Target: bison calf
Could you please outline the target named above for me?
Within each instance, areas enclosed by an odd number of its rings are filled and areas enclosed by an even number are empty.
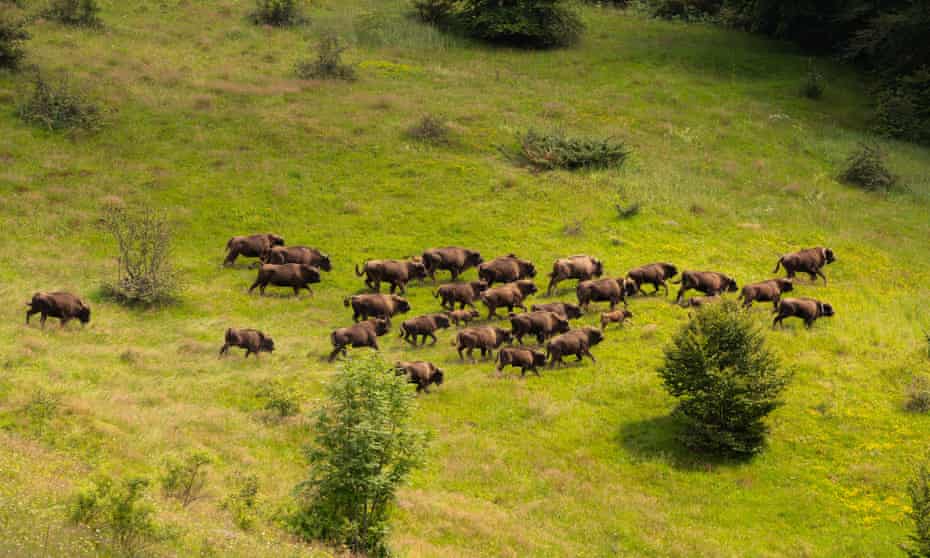
[[[220,350],[220,356],[227,354],[230,347],[233,346],[246,349],[245,358],[254,353],[258,359],[260,352],[273,352],[275,348],[273,339],[260,331],[253,329],[240,329],[230,328],[226,330],[224,344]]]
[[[511,336],[510,332],[500,328],[488,326],[483,326],[464,329],[458,333],[452,344],[457,347],[458,354],[461,360],[464,360],[463,351],[467,351],[468,357],[474,362],[473,350],[479,349],[482,357],[485,358],[489,353],[493,355],[493,351],[500,347],[503,343],[511,341]]]
[[[407,375],[409,383],[416,384],[416,391],[429,393],[428,387],[431,384],[438,386],[442,384],[444,380],[444,371],[433,364],[429,362],[421,361],[399,361],[394,365],[398,375]]]
[[[457,328],[461,324],[467,324],[471,321],[478,318],[480,314],[477,310],[471,309],[468,310],[462,309],[461,310],[447,311],[445,313]]]
[[[799,272],[808,274],[813,282],[818,276],[822,278],[825,285],[828,281],[822,271],[824,266],[836,261],[835,255],[832,249],[821,247],[804,249],[794,253],[784,255],[779,259],[773,272],[778,272],[779,267],[783,267],[785,270],[789,279],[794,277]]]
[[[777,314],[773,321],[773,327],[779,325],[783,325],[783,320],[789,317],[796,317],[803,320],[807,328],[810,328],[817,319],[821,317],[831,317],[835,315],[834,308],[829,304],[814,299],[806,298],[786,298],[776,304],[773,313]]]
[[[723,300],[718,294],[713,296],[705,296],[691,297],[683,304],[680,306],[687,307],[700,308],[708,305],[717,303]]]
[[[583,311],[578,305],[564,302],[554,302],[556,303],[535,304],[530,307],[530,311],[548,311],[553,312],[570,320],[578,319],[583,316]]]
[[[633,315],[630,311],[624,309],[601,313],[600,323],[601,321],[601,330],[603,331],[609,323],[617,323],[622,327],[624,323],[627,319],[632,319]]]
[[[778,278],[747,285],[745,285],[741,291],[739,298],[743,303],[744,307],[748,308],[752,306],[753,302],[772,302],[777,305],[783,293],[793,291],[793,286],[791,280]]]
[[[543,352],[529,348],[521,347],[504,347],[498,352],[496,369],[499,375],[505,366],[510,366],[521,369],[521,377],[525,376],[527,370],[534,372],[538,377],[540,374],[537,367],[546,365],[546,356]]]
[[[331,342],[334,348],[329,357],[330,362],[334,360],[339,353],[347,355],[347,347],[357,348],[362,347],[369,347],[375,350],[379,350],[377,337],[385,335],[389,330],[389,322],[384,319],[370,319],[351,326],[335,330],[331,334]]]
[[[25,303],[29,308],[26,314],[26,323],[28,324],[32,315],[41,314],[40,325],[44,328],[48,316],[60,319],[60,326],[64,327],[69,321],[76,318],[83,324],[90,322],[91,308],[82,300],[73,294],[66,292],[56,292],[48,293],[40,292],[34,294],[30,302]]]
[[[696,271],[683,271],[679,281],[672,281],[673,284],[682,284],[676,299],[676,303],[680,304],[685,293],[689,290],[696,290],[710,296],[719,295],[725,292],[736,292],[738,288],[736,281],[728,276],[724,274],[716,272]]]
[[[451,324],[449,317],[444,314],[431,314],[406,320],[401,324],[399,336],[412,345],[416,345],[418,336],[422,337],[422,344],[426,344],[426,337],[432,338],[432,345],[438,341],[434,331],[448,328]]]

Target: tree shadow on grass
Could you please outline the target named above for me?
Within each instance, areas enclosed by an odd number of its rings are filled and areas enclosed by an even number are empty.
[[[665,461],[676,469],[684,471],[700,471],[711,472],[715,469],[723,467],[736,467],[749,463],[749,458],[734,456],[725,456],[702,452],[688,448],[680,439],[685,430],[683,424],[671,414],[665,414],[647,419],[625,423],[620,426],[616,439],[621,446],[638,459],[645,461]]]

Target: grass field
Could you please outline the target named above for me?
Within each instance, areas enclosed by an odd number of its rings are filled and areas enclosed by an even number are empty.
[[[809,60],[790,46],[708,26],[654,21],[610,9],[582,8],[589,32],[576,48],[542,53],[488,48],[415,24],[402,0],[324,0],[310,6],[308,27],[288,30],[254,27],[244,18],[251,1],[102,1],[103,30],[71,29],[40,20],[32,24],[27,60],[50,74],[63,73],[109,110],[102,132],[73,138],[28,127],[13,114],[17,99],[27,91],[27,74],[0,73],[0,540],[0,556],[95,556],[91,533],[67,523],[68,497],[95,473],[157,477],[164,456],[200,448],[214,456],[207,496],[186,509],[152,491],[164,537],[148,550],[155,555],[308,556],[332,552],[298,543],[280,527],[295,485],[304,475],[309,418],[335,368],[325,362],[331,329],[351,322],[341,298],[363,287],[350,269],[367,258],[402,257],[447,244],[475,247],[488,257],[515,251],[546,269],[554,258],[580,252],[598,255],[612,275],[654,260],[728,272],[741,283],[768,278],[779,254],[822,243],[837,251],[828,286],[803,282],[797,293],[832,302],[839,314],[807,331],[797,323],[767,337],[794,376],[783,407],[772,415],[770,446],[749,463],[711,460],[680,449],[669,413],[674,405],[655,373],[664,345],[688,315],[662,297],[634,299],[634,322],[596,348],[597,363],[543,372],[542,378],[495,377],[492,364],[459,364],[446,332],[435,347],[410,350],[393,333],[383,341],[385,360],[428,359],[447,369],[446,384],[419,400],[418,421],[433,434],[426,464],[400,494],[390,542],[401,556],[895,556],[910,529],[904,485],[930,434],[930,418],[903,411],[904,391],[914,374],[929,369],[923,329],[930,326],[930,151],[907,144],[884,143],[902,187],[887,196],[864,193],[835,181],[845,156],[868,136],[866,86],[851,69],[818,59],[829,85],[824,100],[811,102],[798,94]],[[129,310],[99,299],[99,284],[115,275],[114,247],[97,225],[103,203],[144,203],[166,209],[176,227],[175,254],[187,287],[180,305],[153,311]],[[252,270],[220,267],[228,237],[265,230],[329,252],[335,267],[311,297],[248,296]],[[614,137],[628,142],[633,155],[621,170],[533,174],[514,166],[499,152],[529,127]],[[297,81],[290,71],[326,31],[343,36],[361,79],[353,83]],[[82,292],[94,307],[88,328],[23,326],[24,302],[37,290]],[[221,505],[235,471],[257,473],[261,519],[250,532],[238,529]],[[278,351],[259,359],[215,358],[228,326],[257,327],[274,336]],[[265,420],[257,388],[273,378],[294,386],[304,395],[303,415],[280,422]],[[451,145],[434,147],[411,141],[403,131],[425,114],[439,114],[454,131]],[[429,284],[410,288],[413,315],[438,310]],[[58,403],[43,421],[28,410],[41,392]],[[618,220],[613,204],[642,203],[639,216]],[[768,309],[756,308],[759,326],[768,325]],[[575,298],[567,282],[558,298]]]

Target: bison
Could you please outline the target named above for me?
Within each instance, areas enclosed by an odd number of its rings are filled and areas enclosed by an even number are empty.
[[[357,277],[366,276],[365,283],[367,287],[379,293],[382,280],[390,284],[390,293],[394,294],[398,288],[401,294],[406,294],[406,286],[409,281],[416,279],[424,279],[427,274],[425,266],[422,262],[409,260],[368,260],[360,269],[357,264],[355,270]]]
[[[524,335],[535,335],[540,345],[547,339],[557,334],[567,332],[570,328],[568,319],[558,314],[548,311],[537,311],[521,314],[512,314],[510,317],[512,337],[516,339],[518,343],[522,344]]]
[[[431,280],[435,281],[435,273],[440,270],[446,270],[451,272],[451,280],[455,281],[466,270],[481,265],[484,261],[481,254],[477,251],[459,247],[430,248],[422,253],[422,261]]]
[[[357,322],[371,317],[384,318],[390,323],[390,318],[399,313],[407,313],[410,309],[410,303],[404,298],[396,295],[378,294],[361,294],[344,298],[344,306],[348,307],[351,306],[353,310],[353,321]]]
[[[743,286],[739,298],[743,303],[744,307],[749,308],[755,302],[773,302],[776,306],[783,293],[793,291],[793,285],[790,279],[778,278]]]
[[[537,288],[533,282],[529,280],[521,280],[498,287],[491,288],[481,293],[480,297],[482,301],[488,309],[488,320],[495,316],[496,309],[500,307],[507,307],[508,312],[513,312],[513,308],[516,307],[526,310],[523,302],[526,297],[537,292]]]
[[[331,342],[334,348],[329,357],[330,362],[334,360],[339,353],[347,355],[347,347],[357,348],[362,347],[370,347],[375,350],[379,350],[377,337],[385,335],[389,330],[390,325],[386,319],[374,318],[343,328],[337,329],[331,333]]]
[[[444,380],[444,371],[433,364],[429,362],[421,361],[399,361],[394,365],[398,375],[407,375],[409,382],[416,385],[416,391],[429,393],[428,388],[430,384],[441,385]]]
[[[705,296],[691,297],[681,306],[686,307],[700,308],[708,305],[717,303],[723,300],[719,295],[714,295],[712,296]]]
[[[546,291],[548,296],[556,289],[559,282],[566,280],[576,279],[582,281],[599,278],[603,275],[603,266],[601,261],[596,258],[586,255],[577,255],[559,259],[554,262],[552,271],[549,275],[550,281]]]
[[[479,349],[483,359],[489,353],[493,355],[493,351],[506,342],[510,342],[512,338],[510,332],[498,327],[486,326],[463,329],[458,333],[453,341],[453,345],[457,347],[457,351],[461,360],[464,360],[463,351],[467,351],[468,356],[474,363],[473,350]]]
[[[460,305],[460,309],[464,309],[466,305],[475,308],[474,301],[478,299],[481,293],[487,289],[488,285],[486,281],[480,280],[467,283],[451,283],[440,286],[433,294],[434,298],[441,298],[441,306],[450,310],[454,310],[456,302]]]
[[[228,328],[225,333],[225,342],[219,352],[220,357],[227,354],[230,347],[234,346],[246,349],[245,358],[254,353],[258,359],[260,352],[272,352],[276,349],[273,339],[260,331],[253,329],[244,329]]]
[[[274,246],[282,246],[286,243],[281,236],[274,234],[268,233],[266,234],[258,234],[247,236],[235,236],[229,239],[226,246],[227,255],[224,261],[224,265],[228,266],[233,264],[239,255],[246,257],[259,258]]]
[[[775,306],[773,313],[777,314],[773,321],[773,326],[782,325],[783,320],[789,317],[797,317],[803,320],[807,328],[811,328],[814,322],[821,317],[831,317],[835,315],[834,308],[829,304],[814,299],[806,298],[787,298],[779,301]]]
[[[684,293],[691,289],[699,291],[710,296],[719,295],[725,292],[735,292],[738,288],[736,281],[728,276],[724,274],[716,272],[696,271],[684,271],[678,281],[672,281],[673,284],[682,284],[676,299],[676,303],[680,303]]]
[[[521,369],[521,377],[525,377],[527,370],[534,372],[537,376],[541,376],[538,370],[538,366],[544,366],[546,362],[546,356],[543,352],[529,348],[523,347],[504,347],[498,352],[496,369],[499,375],[505,366],[510,366]]]
[[[417,336],[422,336],[422,340],[421,344],[425,344],[427,336],[432,338],[432,345],[438,341],[434,331],[448,328],[451,324],[450,318],[444,314],[430,314],[406,320],[401,324],[399,336],[412,345],[417,345]]]
[[[606,278],[583,281],[576,286],[576,295],[578,299],[579,306],[586,311],[591,302],[609,302],[611,311],[614,309],[617,303],[622,302],[626,306],[626,297],[632,287],[632,283],[630,283],[625,279]]]
[[[547,345],[546,355],[550,362],[550,367],[556,364],[563,365],[562,356],[574,354],[580,362],[583,356],[588,356],[593,362],[597,362],[589,349],[601,342],[604,336],[602,331],[594,327],[587,326],[580,329],[573,330],[551,339]]]
[[[632,312],[625,309],[621,309],[601,314],[600,320],[601,324],[601,331],[605,330],[607,325],[611,323],[617,323],[622,327],[626,320],[634,318]]]
[[[547,311],[554,312],[570,320],[575,319],[580,319],[583,315],[583,311],[578,305],[564,302],[554,302],[556,303],[535,304],[530,307],[531,311]]]
[[[653,263],[638,267],[628,271],[626,278],[631,281],[635,287],[635,291],[645,295],[646,294],[642,287],[646,284],[651,284],[654,288],[653,294],[658,293],[660,287],[664,287],[666,296],[670,293],[667,281],[673,278],[678,272],[677,267],[672,264],[659,262],[661,263]]]
[[[260,268],[256,279],[249,289],[249,294],[258,286],[261,296],[265,294],[266,286],[270,285],[292,288],[295,296],[299,296],[300,290],[305,289],[312,294],[310,284],[319,283],[321,278],[319,269],[305,264],[262,264]]]
[[[480,314],[477,310],[473,309],[466,310],[461,308],[461,310],[447,311],[445,313],[457,328],[462,323],[466,324],[475,319],[479,318]]]
[[[496,258],[491,261],[482,263],[478,267],[478,274],[479,278],[486,281],[490,287],[496,282],[505,283],[509,283],[528,278],[534,278],[536,275],[536,270],[534,264],[527,260],[521,259],[511,253],[509,255]]]
[[[819,275],[826,285],[827,279],[822,271],[823,267],[836,261],[835,255],[832,249],[820,247],[804,249],[794,253],[783,255],[778,261],[773,273],[778,273],[779,267],[783,267],[787,274],[787,278],[794,278],[797,272],[807,273],[814,282]]]
[[[29,307],[26,314],[26,323],[28,324],[32,315],[39,313],[41,317],[40,321],[43,329],[48,317],[59,318],[61,327],[65,326],[69,321],[76,318],[83,324],[87,324],[90,320],[91,312],[90,308],[82,299],[68,292],[39,292],[34,294],[31,300],[25,304]]]
[[[322,252],[317,249],[303,246],[292,246],[288,247],[280,246],[273,246],[261,256],[262,263],[277,264],[293,263],[309,265],[320,269],[323,271],[330,272],[332,268],[330,258],[327,254]]]

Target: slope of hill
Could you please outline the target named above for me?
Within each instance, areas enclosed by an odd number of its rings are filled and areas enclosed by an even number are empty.
[[[711,27],[652,21],[611,9],[583,8],[588,31],[578,48],[547,52],[492,49],[438,33],[407,18],[402,0],[325,0],[310,7],[308,27],[286,30],[251,26],[244,17],[250,1],[148,2],[106,0],[101,31],[72,29],[41,21],[32,24],[28,60],[49,73],[64,72],[111,111],[101,133],[76,139],[31,128],[16,119],[13,108],[28,76],[0,72],[0,309],[0,526],[0,555],[91,555],[91,534],[66,522],[68,496],[96,472],[156,477],[165,455],[200,448],[215,456],[206,498],[185,509],[152,493],[166,536],[150,550],[163,555],[314,555],[328,552],[294,542],[278,525],[305,470],[302,450],[309,418],[334,367],[325,362],[331,329],[351,322],[341,298],[362,288],[351,267],[367,258],[405,256],[452,243],[480,249],[486,257],[515,252],[546,268],[556,256],[596,253],[612,275],[650,261],[671,261],[686,269],[719,269],[745,282],[768,278],[780,253],[823,243],[838,253],[826,286],[802,282],[797,292],[833,302],[839,314],[807,331],[795,324],[767,336],[794,375],[785,406],[773,414],[770,446],[750,463],[723,462],[690,455],[676,443],[669,399],[655,374],[664,345],[688,314],[660,296],[634,299],[635,320],[596,348],[597,363],[543,372],[542,378],[495,377],[491,363],[459,363],[444,332],[437,346],[410,350],[393,334],[384,340],[384,359],[431,359],[447,369],[447,383],[419,401],[419,421],[434,433],[426,464],[401,493],[391,541],[402,556],[895,556],[909,528],[904,484],[930,433],[930,418],[902,411],[904,388],[929,365],[921,328],[930,328],[930,152],[907,144],[885,144],[904,189],[882,197],[855,190],[834,179],[846,154],[867,138],[864,86],[851,71],[820,60],[829,84],[825,99],[814,103],[797,95],[808,61],[789,46]],[[188,288],[180,305],[155,311],[131,311],[98,299],[98,284],[115,273],[114,248],[97,225],[103,203],[144,203],[167,209],[176,227],[175,254]],[[219,265],[229,236],[265,230],[329,252],[335,265],[311,298],[247,295],[255,271]],[[509,163],[499,152],[529,127],[623,138],[634,152],[622,170],[532,174]],[[23,303],[35,290],[68,289],[88,295],[95,313],[86,329],[23,326]],[[356,83],[299,82],[290,71],[326,31],[349,40],[360,78]],[[221,504],[238,470],[259,475],[259,523],[250,531],[239,530]],[[228,326],[257,327],[274,335],[278,351],[259,360],[215,357]],[[303,416],[279,422],[263,420],[257,389],[274,378],[294,386],[304,395]],[[438,114],[454,129],[453,143],[435,148],[408,139],[403,131],[424,114]],[[430,284],[410,286],[413,315],[438,310]],[[640,215],[620,221],[613,204],[642,203]],[[41,417],[30,411],[38,397],[53,401]],[[759,325],[769,324],[769,310],[756,308]],[[567,283],[557,298],[574,299]]]

